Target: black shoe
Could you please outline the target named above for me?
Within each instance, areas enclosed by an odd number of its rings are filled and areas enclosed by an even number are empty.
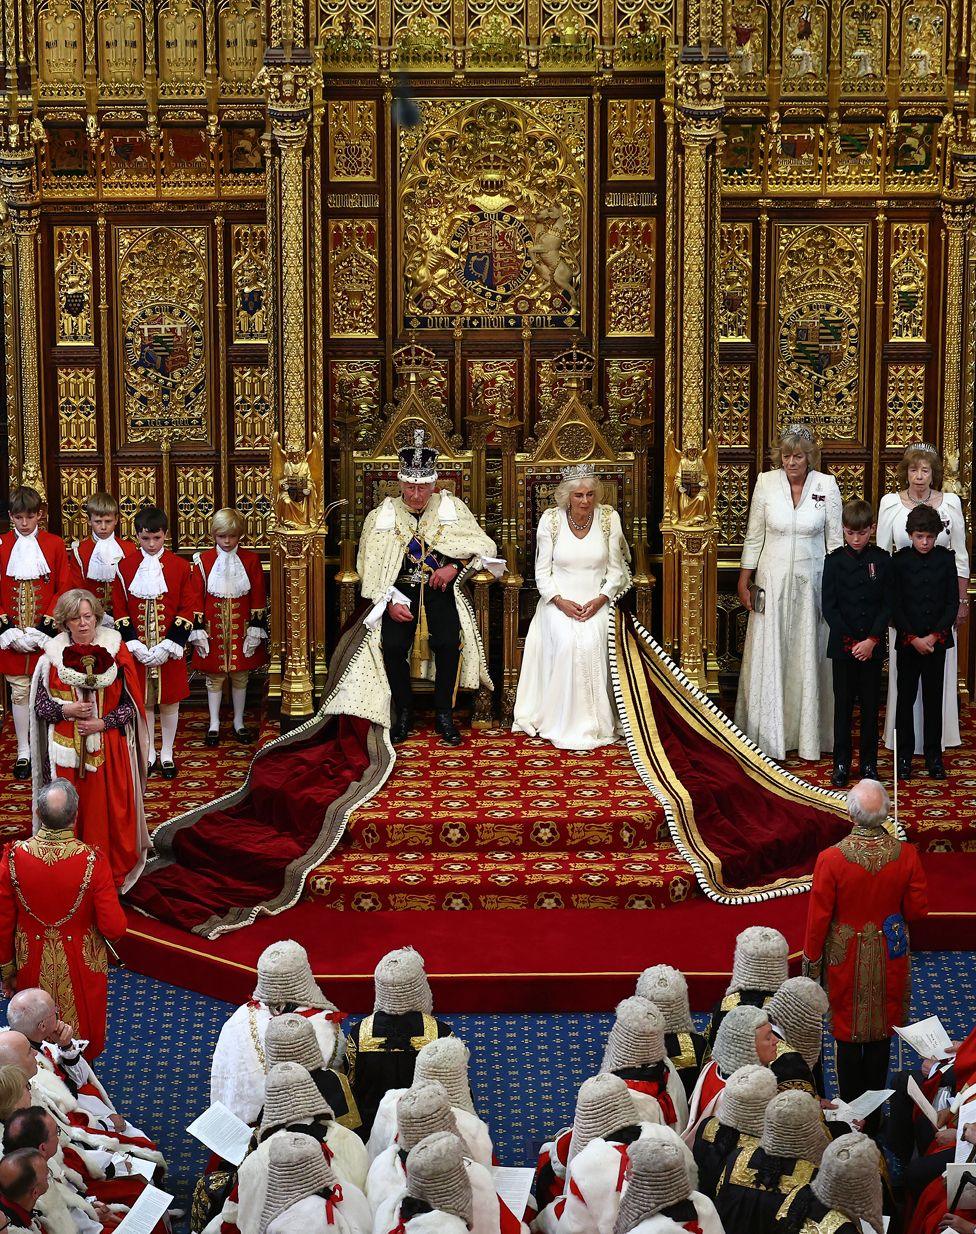
[[[862,764],[860,771],[860,778],[867,779],[878,780],[878,770],[876,764],[869,763],[867,764]]]
[[[911,758],[899,757],[898,761],[897,770],[898,778],[904,781],[909,781],[912,777],[912,762]]]
[[[14,762],[13,773],[14,778],[18,780],[28,780],[31,776],[31,763],[29,758],[19,758]]]
[[[434,727],[436,732],[440,734],[444,743],[455,747],[462,745],[462,738],[454,724],[452,713],[448,711],[436,712]]]
[[[150,776],[155,775],[162,775],[162,766],[158,755],[149,765],[147,774]]]
[[[249,744],[253,743],[256,737],[256,733],[254,729],[244,726],[240,728],[234,728],[234,735],[236,740],[242,744]]]
[[[935,780],[944,780],[948,778],[941,757],[937,757],[931,760],[927,760],[927,766],[929,778]]]
[[[398,715],[396,720],[390,727],[390,740],[393,745],[399,745],[405,741],[413,726],[413,709],[404,708]]]
[[[839,763],[834,766],[833,773],[831,779],[831,785],[837,788],[842,788],[848,785],[850,777],[848,764]]]
[[[211,748],[218,747],[220,740],[219,730],[210,729],[206,734],[204,741],[205,746]]]
[[[161,761],[160,764],[162,778],[166,780],[174,780],[177,775],[177,767],[173,761]]]

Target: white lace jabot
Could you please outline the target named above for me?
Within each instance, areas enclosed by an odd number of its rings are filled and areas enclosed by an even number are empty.
[[[94,546],[88,567],[87,574],[90,579],[100,582],[108,582],[113,580],[117,571],[117,564],[123,558],[124,554],[121,546],[114,535],[103,538],[94,537]]]
[[[29,535],[23,535],[15,529],[15,542],[8,562],[7,571],[8,575],[17,580],[31,580],[50,575],[51,569],[40,547],[36,529]]]
[[[227,551],[216,545],[217,558],[207,580],[207,592],[217,598],[237,598],[250,592],[250,580],[236,549]]]
[[[163,551],[156,555],[150,555],[141,549],[142,559],[128,591],[139,598],[155,598],[167,592],[167,586],[161,563]]]

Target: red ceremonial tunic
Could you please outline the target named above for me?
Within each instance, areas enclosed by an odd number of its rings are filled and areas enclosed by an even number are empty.
[[[810,896],[804,953],[810,963],[823,962],[831,1008],[833,1036],[840,1041],[862,1042],[881,1040],[891,1035],[893,1024],[905,1023],[909,993],[909,942],[906,924],[922,919],[928,911],[926,879],[916,849],[883,833],[855,833],[822,852],[817,859]]]
[[[42,987],[58,1005],[60,1017],[76,1025],[79,1037],[90,1040],[85,1055],[90,1061],[102,1051],[105,1040],[108,966],[104,939],[116,940],[125,934],[127,923],[115,890],[110,865],[103,855],[66,832],[41,829],[34,837],[7,845],[0,861],[0,970],[6,978],[15,971],[17,989]]]
[[[9,576],[8,564],[17,536],[13,530],[0,536],[0,633],[11,627],[23,629],[35,627],[52,636],[56,633],[51,617],[58,597],[72,586],[69,562],[64,543],[60,537],[39,529],[37,533],[38,545],[50,569],[50,574],[31,580],[17,580]],[[40,652],[26,654],[7,649],[0,652],[0,674],[11,676],[31,675],[39,659]]]
[[[90,536],[84,540],[73,543],[69,556],[69,564],[71,575],[71,586],[88,590],[94,593],[108,613],[112,614],[113,588],[113,580],[104,581],[89,578],[88,570],[96,542],[94,537]],[[140,550],[137,544],[116,535],[114,539],[123,551],[123,561],[133,556],[139,556]]]
[[[167,638],[185,649],[189,635],[202,618],[202,598],[198,575],[184,559],[165,549],[160,560],[167,588],[166,592],[156,598],[142,598],[131,594],[129,589],[143,558],[140,552],[121,561],[113,587],[113,612],[116,627],[125,642],[138,638],[149,649]],[[146,666],[136,662],[136,670],[142,686],[141,697],[145,698],[148,675],[157,683],[157,701],[162,704],[178,703],[189,696],[186,656],[178,659],[169,659],[161,666]]]
[[[195,555],[194,562],[203,593],[204,619],[210,646],[209,656],[194,659],[194,667],[208,674],[248,671],[260,667],[266,660],[266,640],[262,640],[255,655],[244,657],[243,644],[249,625],[264,629],[266,617],[266,586],[260,556],[251,550],[238,549],[237,554],[250,582],[249,592],[237,597],[223,597],[212,595],[207,589],[207,583],[217,559],[217,548],[213,548]]]

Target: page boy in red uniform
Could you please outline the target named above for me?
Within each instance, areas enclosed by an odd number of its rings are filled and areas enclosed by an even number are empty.
[[[69,555],[73,587],[89,590],[97,597],[108,615],[112,614],[113,584],[119,563],[124,559],[138,555],[139,549],[135,543],[117,534],[120,513],[117,499],[107,492],[98,492],[89,497],[84,507],[89,520],[90,535],[84,539],[73,543]]]

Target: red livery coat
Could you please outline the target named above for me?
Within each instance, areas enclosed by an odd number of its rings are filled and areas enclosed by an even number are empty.
[[[857,1042],[881,1040],[891,1035],[893,1024],[904,1023],[909,999],[909,951],[906,925],[927,915],[927,883],[915,848],[882,832],[867,834],[856,832],[837,845],[823,850],[816,861],[810,898],[804,952],[807,962],[825,970],[832,1014],[832,1031],[837,1040]]]
[[[56,633],[51,617],[58,597],[72,586],[69,563],[64,543],[60,537],[39,529],[37,533],[38,545],[51,570],[50,574],[34,580],[15,580],[8,575],[8,565],[17,537],[13,530],[0,536],[0,633],[11,627],[26,628],[35,627],[52,636]],[[0,674],[8,676],[31,675],[39,658],[39,652],[25,654],[8,649],[0,652]]]
[[[92,1060],[103,1050],[106,1024],[108,967],[104,939],[116,940],[126,932],[126,918],[117,896],[109,863],[98,850],[84,844],[69,832],[41,829],[34,837],[7,845],[0,860],[0,972],[8,980],[15,971],[17,989],[41,987],[55,1000],[62,1018],[76,1025],[79,1036],[91,1041],[85,1056]]]
[[[121,560],[114,584],[112,609],[116,627],[125,642],[138,638],[149,649],[167,638],[185,649],[190,633],[202,621],[202,599],[199,576],[184,559],[165,549],[160,560],[168,591],[150,600],[132,595],[129,589],[143,559],[141,552]],[[163,705],[178,702],[189,696],[188,674],[185,655],[182,659],[171,659],[158,667],[135,663],[145,697],[150,673],[157,686],[157,701]]]
[[[261,559],[257,553],[246,549],[237,549],[238,555],[250,582],[250,592],[235,598],[223,598],[210,594],[206,589],[207,581],[217,559],[216,547],[195,555],[195,573],[199,576],[203,597],[204,621],[209,638],[210,652],[208,656],[194,659],[194,667],[208,674],[249,671],[265,663],[267,656],[264,639],[254,655],[245,657],[243,653],[243,642],[250,625],[265,629],[266,613],[266,587]]]
[[[98,598],[107,612],[112,613],[113,585],[112,579],[106,582],[88,578],[88,569],[96,542],[93,536],[89,536],[84,540],[73,543],[69,555],[69,564],[71,576],[71,587],[89,590]],[[122,561],[140,554],[139,546],[133,542],[117,535],[113,537],[121,548],[123,553]]]

